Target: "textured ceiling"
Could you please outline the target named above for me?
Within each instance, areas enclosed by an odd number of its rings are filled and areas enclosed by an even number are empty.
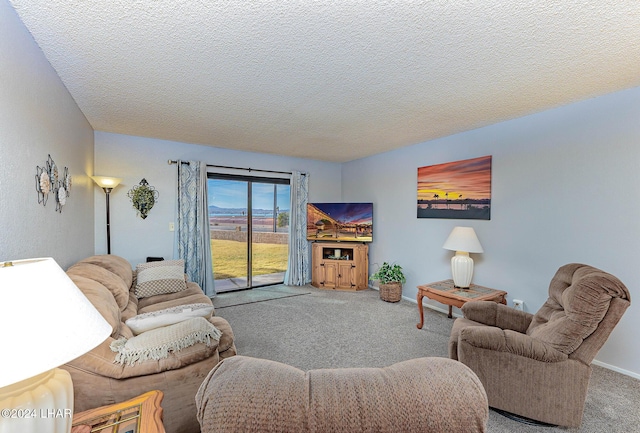
[[[218,147],[343,162],[502,121],[606,93],[640,85],[640,0],[569,0],[559,1],[503,0],[481,1],[337,0],[333,1],[231,0],[10,0],[95,130],[209,145]]]

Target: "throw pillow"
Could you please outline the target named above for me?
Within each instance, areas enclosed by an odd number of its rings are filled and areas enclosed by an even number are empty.
[[[171,325],[151,330],[129,339],[123,338],[113,341],[110,346],[112,352],[117,352],[114,362],[131,366],[149,360],[159,360],[168,357],[170,352],[175,352],[198,343],[203,343],[210,347],[217,344],[222,334],[214,325],[204,318],[198,317]]]
[[[214,310],[214,306],[204,303],[198,303],[196,304],[190,304],[168,308],[162,310],[145,313],[137,315],[125,321],[126,325],[128,325],[135,335],[139,334],[146,331],[184,321],[191,318],[198,317],[210,318]]]
[[[186,282],[184,274],[184,260],[172,260],[152,262],[138,264],[136,270],[137,277],[135,294],[137,298],[141,298],[170,293],[178,292],[186,289]]]

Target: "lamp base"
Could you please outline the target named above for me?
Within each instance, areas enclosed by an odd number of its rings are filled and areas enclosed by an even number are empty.
[[[73,419],[73,387],[70,375],[67,371],[56,368],[44,373],[0,389],[0,409],[2,413],[0,417],[0,433],[70,433]]]
[[[455,287],[465,289],[469,289],[473,273],[474,263],[468,252],[460,251],[456,251],[456,254],[452,257],[451,261],[452,275]]]

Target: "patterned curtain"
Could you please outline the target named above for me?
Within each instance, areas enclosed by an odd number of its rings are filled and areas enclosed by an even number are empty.
[[[183,162],[178,159],[178,213],[177,248],[179,257],[185,261],[185,271],[191,281],[198,283],[207,296],[212,297],[216,294],[214,284],[207,202],[207,171],[205,163],[195,161]]]
[[[293,171],[291,181],[291,203],[290,207],[291,211],[290,219],[289,238],[288,267],[285,276],[285,284],[290,285],[304,285],[311,281],[310,268],[309,243],[306,238],[307,211],[308,193],[308,179],[309,175],[303,175],[302,173]]]

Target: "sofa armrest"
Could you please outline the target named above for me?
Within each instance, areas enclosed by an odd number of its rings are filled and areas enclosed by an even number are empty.
[[[461,309],[465,318],[480,323],[490,326],[511,330],[521,333],[525,333],[533,317],[533,314],[511,308],[505,305],[490,301],[472,301],[464,304]]]
[[[90,373],[115,379],[122,379],[159,373],[170,370],[178,369],[210,357],[217,355],[219,343],[212,339],[210,347],[203,343],[198,343],[174,352],[170,352],[168,357],[156,360],[150,359],[130,365],[115,362],[116,352],[112,351],[110,346],[114,339],[110,337],[108,339],[89,352],[67,363],[69,365]]]
[[[235,355],[234,335],[230,325],[226,320],[218,316],[212,316],[209,320],[222,334],[218,341],[212,340],[210,347],[203,343],[197,343],[191,346],[183,348],[177,351],[171,351],[168,357],[157,360],[150,359],[131,365],[115,363],[116,353],[109,347],[115,340],[111,336],[102,343],[87,353],[69,362],[68,365],[90,373],[115,379],[122,379],[164,372],[165,371],[179,369],[189,365],[214,356],[218,359],[218,354],[224,352],[223,358]]]
[[[468,344],[474,347],[512,354],[544,362],[558,362],[565,361],[569,356],[557,350],[550,345],[521,333],[510,330],[505,330],[495,327],[489,327],[475,326],[462,329],[460,333],[459,342]]]

